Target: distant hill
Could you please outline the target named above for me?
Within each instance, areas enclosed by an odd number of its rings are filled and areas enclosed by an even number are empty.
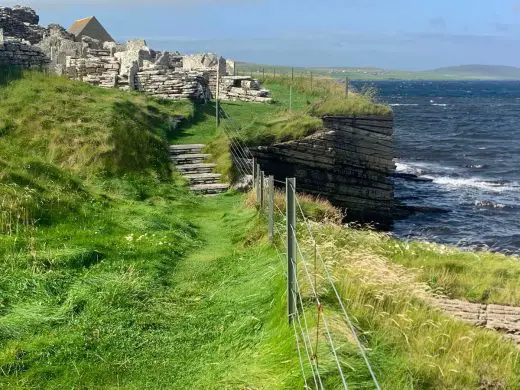
[[[508,66],[484,65],[463,65],[461,66],[441,68],[429,71],[428,73],[435,73],[438,75],[443,75],[450,79],[456,78],[467,79],[489,79],[520,80],[520,68]]]
[[[369,67],[328,67],[312,68],[283,66],[251,64],[240,62],[237,65],[237,73],[246,74],[254,73],[258,76],[261,74],[270,75],[290,75],[293,68],[295,76],[308,75],[312,72],[315,76],[327,76],[343,80],[347,77],[352,80],[371,80],[375,81],[380,80],[520,80],[520,68],[508,66],[492,65],[465,65],[441,68],[425,71],[417,71],[397,70]]]

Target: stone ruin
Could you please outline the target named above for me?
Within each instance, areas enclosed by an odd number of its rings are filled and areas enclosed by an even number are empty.
[[[222,76],[219,91],[219,97],[221,100],[242,101],[266,103],[271,103],[272,99],[268,90],[262,89],[258,81],[248,76]]]
[[[0,7],[0,65],[13,65],[32,68],[45,68],[54,73],[102,87],[144,92],[150,95],[168,99],[190,99],[200,101],[206,101],[217,96],[217,79],[221,80],[219,94],[221,100],[237,100],[267,103],[273,102],[268,91],[261,89],[258,81],[250,77],[233,77],[228,75],[234,73],[234,62],[210,53],[184,56],[177,52],[157,51],[150,48],[144,40],[133,40],[123,44],[112,42],[104,42],[85,36],[78,38],[59,25],[53,24],[45,28],[38,25],[39,18],[32,9],[25,7]]]
[[[16,6],[12,8],[4,7],[0,7],[0,28],[2,28],[5,36],[14,37],[27,41],[31,44],[38,43],[42,39],[46,29],[40,26],[39,25],[39,17],[33,9],[26,7]]]

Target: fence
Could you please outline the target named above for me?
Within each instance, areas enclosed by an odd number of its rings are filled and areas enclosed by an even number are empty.
[[[338,81],[344,82],[344,87],[343,91],[346,97],[348,98],[350,86],[350,79],[348,76],[331,78],[330,75],[324,75],[323,72],[308,70],[303,68],[275,67],[252,66],[236,66],[234,69],[234,76],[249,76],[258,79],[263,83],[271,81],[276,81],[289,82],[291,85],[301,83],[304,79],[309,85],[308,89],[311,93],[315,92],[319,92],[320,87],[319,85],[321,80],[331,80],[339,86]]]
[[[366,353],[365,349],[358,336],[355,328],[321,254],[308,219],[296,194],[296,179],[287,177],[285,182],[275,180],[273,176],[266,176],[254,159],[254,182],[254,190],[256,194],[256,200],[259,211],[267,214],[268,230],[269,237],[277,252],[279,258],[287,265],[287,309],[288,323],[293,329],[302,373],[306,388],[324,389],[323,381],[319,363],[319,343],[323,332],[329,352],[336,366],[337,372],[341,380],[342,388],[348,389],[348,377],[345,373],[340,357],[337,352],[339,348],[335,340],[327,313],[327,305],[323,302],[318,291],[318,276],[324,279],[331,289],[336,300],[335,304],[341,309],[342,319],[348,328],[363,360],[369,372],[375,388],[381,388]],[[299,238],[298,226],[302,226],[311,239],[314,252],[313,267],[309,260],[309,256]],[[275,204],[275,184],[285,188],[285,213]],[[310,297],[313,302],[314,309],[309,310],[305,302],[302,287],[304,282],[310,290]],[[316,310],[316,332],[313,337],[310,330],[309,311]],[[285,231],[280,227],[276,220],[285,222]],[[323,275],[318,275],[318,264],[321,268]],[[282,242],[286,243],[284,248],[280,247]],[[297,219],[298,215],[301,219],[299,225]],[[310,368],[311,376],[306,375]],[[301,266],[301,272],[297,271]]]
[[[286,178],[285,182],[279,181],[272,176],[267,177],[240,136],[240,125],[229,116],[222,108],[217,105],[217,124],[229,140],[232,157],[236,167],[242,177],[252,180],[259,211],[267,214],[268,234],[280,260],[286,264],[287,294],[287,315],[288,323],[293,329],[300,366],[306,389],[324,390],[323,369],[319,363],[322,356],[323,347],[319,344],[324,337],[327,348],[326,352],[334,362],[343,389],[348,389],[348,377],[345,373],[344,366],[338,353],[338,346],[331,328],[331,321],[327,313],[330,307],[321,300],[318,288],[318,277],[323,278],[333,293],[336,306],[340,308],[342,320],[348,329],[363,361],[370,374],[371,379],[376,389],[381,390],[379,383],[355,328],[321,254],[308,219],[296,194],[296,178]],[[310,257],[299,239],[299,226],[303,226],[311,241],[313,262],[311,267]],[[285,213],[275,202],[275,186],[285,188]],[[315,312],[315,335],[311,335],[310,311]],[[305,304],[304,287],[308,289],[309,299],[314,303],[311,309]],[[319,266],[322,271],[318,276]],[[298,272],[300,265],[302,272]],[[285,243],[285,248],[280,246]],[[311,375],[306,374],[310,371]]]

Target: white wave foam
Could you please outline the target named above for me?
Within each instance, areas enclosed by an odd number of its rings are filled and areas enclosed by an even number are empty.
[[[445,104],[433,103],[432,106],[436,106],[447,107],[447,104]]]
[[[511,191],[518,189],[519,185],[518,183],[497,183],[484,180],[481,178],[457,178],[442,176],[438,177],[434,176],[425,176],[425,178],[431,179],[435,183],[446,187],[453,188],[471,188],[500,193],[502,192]]]
[[[434,163],[418,162],[411,162],[407,161],[397,160],[396,163],[396,168],[397,172],[405,173],[409,173],[417,175],[420,175],[428,173],[443,172],[452,172],[457,170],[455,168]]]
[[[401,104],[396,103],[392,104],[389,104],[389,106],[418,106],[418,104],[410,104],[412,103],[408,104],[405,103]]]
[[[499,203],[495,203],[491,201],[487,200],[476,200],[474,204],[476,207],[483,208],[488,208],[503,209],[507,207],[506,205]]]

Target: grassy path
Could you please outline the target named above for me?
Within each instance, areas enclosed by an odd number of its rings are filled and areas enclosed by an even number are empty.
[[[198,248],[180,262],[171,275],[172,292],[164,304],[170,307],[163,311],[169,314],[169,337],[163,340],[161,347],[165,354],[147,368],[151,374],[136,387],[145,388],[175,388],[192,389],[239,388],[250,386],[256,388],[287,388],[287,380],[298,382],[300,374],[297,369],[297,360],[288,357],[295,357],[293,342],[287,326],[278,326],[285,318],[284,313],[283,282],[281,265],[269,245],[260,243],[249,248],[243,246],[244,235],[254,230],[259,218],[254,210],[241,209],[242,196],[228,195],[202,199],[199,207],[179,210],[198,228],[203,239]],[[258,232],[257,237],[261,239],[262,234]]]

